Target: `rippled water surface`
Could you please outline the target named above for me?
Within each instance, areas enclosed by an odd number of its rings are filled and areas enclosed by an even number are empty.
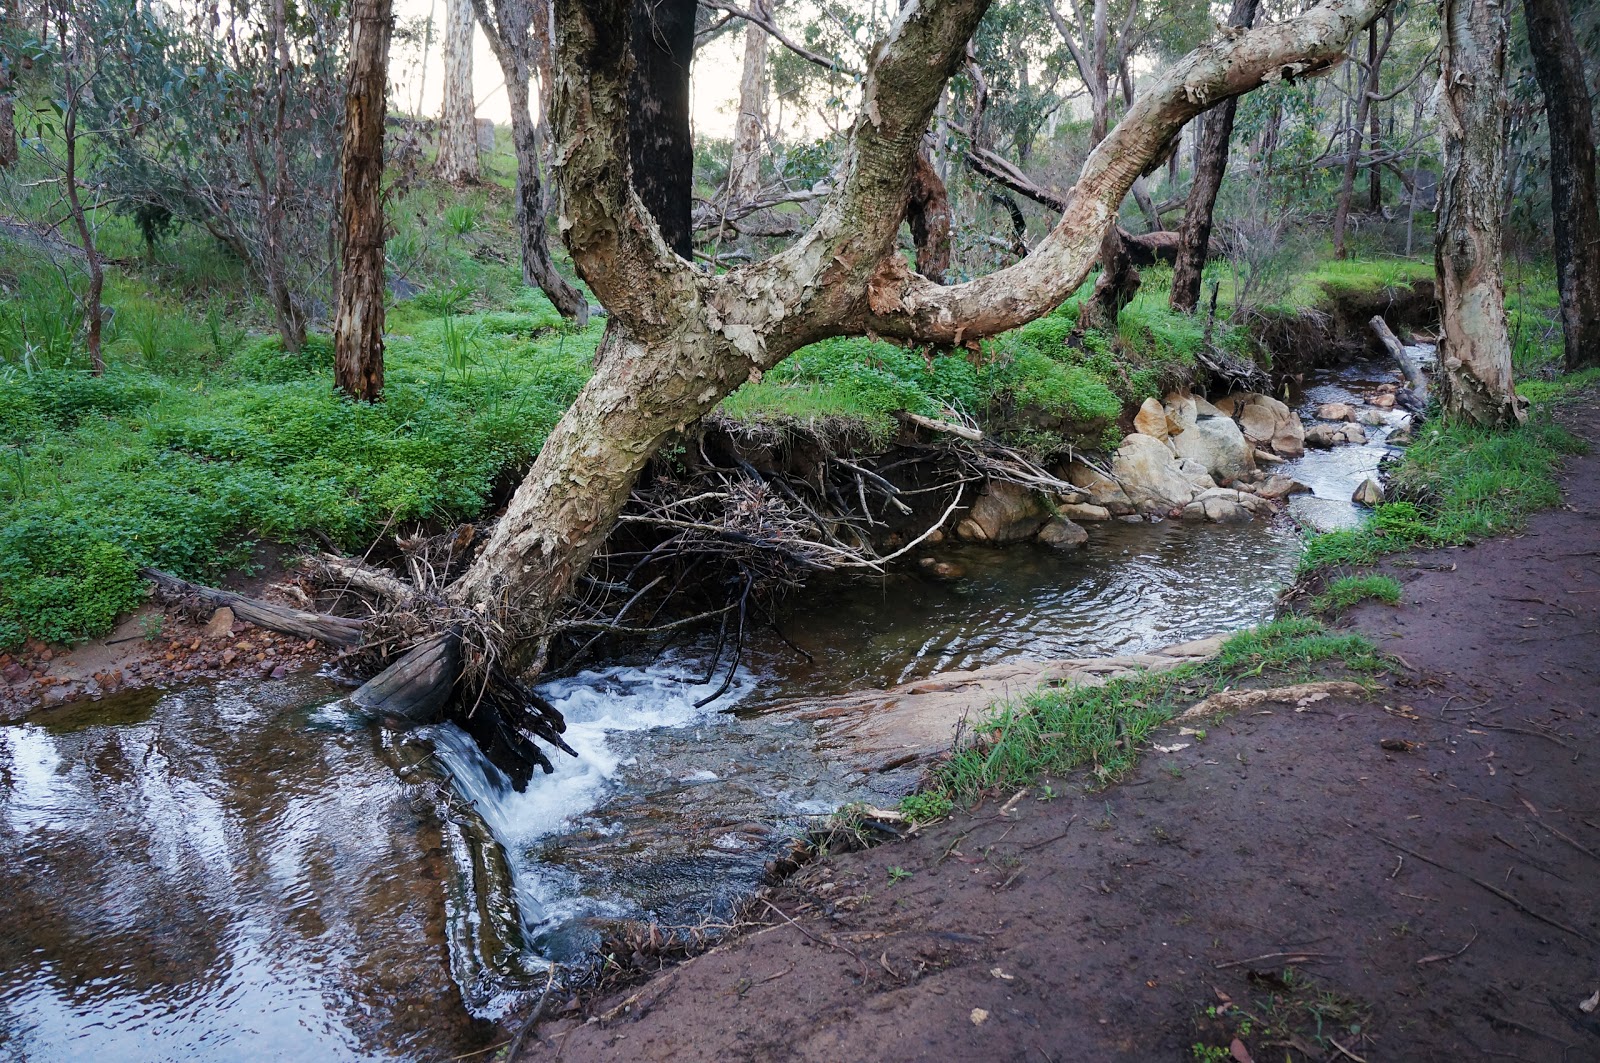
[[[506,1039],[495,1021],[542,984],[549,963],[581,959],[615,920],[713,921],[759,881],[765,860],[809,819],[852,799],[880,800],[814,750],[805,725],[776,714],[742,715],[721,710],[897,682],[1014,657],[1092,656],[1144,650],[1254,623],[1268,616],[1299,555],[1299,536],[1288,520],[1231,526],[1107,522],[1091,526],[1088,549],[1064,555],[1030,545],[1001,551],[949,545],[931,553],[961,568],[960,578],[936,581],[917,572],[813,585],[782,614],[782,631],[811,661],[772,638],[756,645],[722,700],[696,708],[723,680],[707,678],[707,646],[689,646],[660,661],[600,668],[543,688],[569,719],[568,739],[580,753],[518,795],[453,727],[386,736],[343,708],[342,689],[312,677],[133,695],[47,712],[0,730],[0,893],[10,907],[0,924],[0,1057],[33,1060],[439,1060],[467,1056]],[[1348,496],[1385,453],[1381,428],[1368,446],[1315,453],[1283,470],[1316,489],[1295,510],[1335,524],[1358,518]],[[1307,392],[1305,408],[1368,391],[1385,366],[1346,369]]]

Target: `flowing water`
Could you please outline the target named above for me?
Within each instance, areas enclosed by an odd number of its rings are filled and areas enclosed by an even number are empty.
[[[856,798],[882,801],[813,749],[806,726],[779,714],[732,714],[788,697],[894,684],[942,670],[970,668],[1014,656],[1089,656],[1135,651],[1248,625],[1268,616],[1298,557],[1299,534],[1285,521],[1229,526],[1111,522],[1092,527],[1086,551],[946,547],[939,556],[963,569],[962,578],[938,582],[913,573],[816,585],[785,614],[782,631],[810,660],[773,639],[755,649],[721,700],[695,708],[723,679],[706,677],[708,647],[691,645],[660,661],[599,668],[543,688],[569,721],[568,739],[579,752],[518,795],[453,726],[386,735],[346,709],[342,689],[317,676],[140,693],[54,710],[0,730],[0,892],[11,905],[0,931],[0,1057],[34,1060],[437,1060],[475,1052],[505,1039],[494,1020],[542,984],[549,963],[582,959],[613,920],[638,918],[676,925],[714,921],[759,882],[766,859],[811,819]],[[1314,453],[1282,470],[1316,489],[1293,510],[1325,527],[1359,519],[1349,495],[1380,461],[1391,417],[1363,446]],[[1356,365],[1317,383],[1302,409],[1362,394],[1389,375],[1385,367]]]

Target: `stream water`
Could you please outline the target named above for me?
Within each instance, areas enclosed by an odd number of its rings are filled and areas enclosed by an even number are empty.
[[[612,920],[638,918],[675,926],[715,919],[758,883],[770,855],[810,819],[853,799],[890,799],[864,790],[814,749],[805,725],[779,714],[726,712],[796,696],[883,685],[1013,657],[1092,656],[1148,649],[1254,623],[1268,615],[1299,554],[1299,534],[1286,520],[1231,526],[1108,522],[1092,527],[1087,550],[946,548],[939,556],[964,568],[964,578],[940,583],[913,573],[815,586],[784,617],[784,632],[812,661],[773,640],[754,651],[725,697],[703,709],[706,646],[690,645],[659,661],[619,663],[546,685],[580,754],[517,795],[459,731],[446,725],[395,737],[347,711],[342,688],[315,676],[139,693],[53,710],[0,730],[0,892],[11,905],[0,931],[0,1057],[31,1060],[448,1059],[504,1039],[494,1020],[543,980],[549,963],[581,959]],[[1380,461],[1392,416],[1360,445],[1313,453],[1281,470],[1315,488],[1293,511],[1322,528],[1359,520],[1349,495]],[[1362,395],[1393,376],[1385,365],[1355,365],[1314,383],[1301,410]]]

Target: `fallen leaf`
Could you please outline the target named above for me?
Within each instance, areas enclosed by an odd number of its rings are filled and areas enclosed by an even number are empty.
[[[1230,1046],[1230,1056],[1238,1063],[1253,1063],[1253,1059],[1246,1047],[1240,1039],[1234,1038]]]
[[[1586,1014],[1593,1014],[1600,1006],[1600,990],[1597,990],[1594,994],[1579,1004],[1579,1008]]]
[[[1158,752],[1163,753],[1174,753],[1180,751],[1189,747],[1189,743],[1177,743],[1170,745],[1153,744],[1153,749]]]
[[[1411,752],[1421,748],[1421,743],[1402,738],[1386,738],[1379,741],[1381,748],[1392,751]]]
[[[998,967],[990,969],[991,976],[1003,980],[1014,980],[1015,976]]]
[[[973,1008],[970,1013],[969,1017],[972,1024],[976,1026],[980,1026],[988,1020],[990,1014],[987,1010],[980,1008]]]

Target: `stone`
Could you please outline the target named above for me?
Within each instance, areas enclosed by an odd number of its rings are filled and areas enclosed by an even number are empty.
[[[918,562],[919,568],[926,574],[936,579],[948,581],[955,581],[965,577],[965,571],[963,567],[956,563],[940,560],[933,557],[921,557]]]
[[[1111,475],[1121,486],[1127,498],[1138,511],[1163,513],[1173,508],[1187,505],[1196,493],[1194,486],[1181,472],[1176,458],[1168,445],[1150,437],[1135,433],[1126,437],[1113,459]]]
[[[1199,417],[1192,427],[1172,440],[1172,446],[1178,455],[1202,465],[1217,484],[1226,484],[1242,477],[1252,469],[1252,450],[1239,427],[1232,419],[1218,415]]]
[[[1370,404],[1381,409],[1387,409],[1394,407],[1396,400],[1395,395],[1391,393],[1380,393],[1372,396],[1369,400]]]
[[[1231,417],[1231,414],[1225,414],[1217,407],[1202,396],[1193,396],[1192,400],[1195,407],[1196,419],[1203,419],[1209,417]]]
[[[1084,491],[1090,504],[1105,508],[1114,515],[1125,515],[1134,509],[1131,501],[1118,483],[1082,462],[1075,461],[1069,464],[1066,474],[1068,482]]]
[[[967,541],[999,545],[1031,539],[1050,516],[1041,499],[1032,491],[1019,485],[1000,481],[989,481],[981,492],[965,518],[957,524],[956,537]]]
[[[1305,432],[1305,441],[1307,445],[1321,449],[1328,449],[1341,444],[1366,443],[1367,439],[1364,429],[1358,425],[1349,423],[1323,424],[1314,426]]]
[[[1297,414],[1279,400],[1256,393],[1241,393],[1235,397],[1236,414],[1242,432],[1251,442],[1284,458],[1295,458],[1303,455],[1305,430]]]
[[[496,131],[494,122],[489,119],[477,119],[476,124],[476,135],[478,151],[482,154],[492,154],[496,146]]]
[[[1108,508],[1087,503],[1058,504],[1057,510],[1063,517],[1076,521],[1102,521],[1109,520],[1112,515]]]
[[[1072,521],[1064,518],[1054,518],[1038,532],[1038,541],[1059,551],[1071,551],[1083,548],[1087,542],[1088,534],[1084,529]]]
[[[1385,441],[1388,445],[1395,446],[1409,446],[1413,441],[1413,436],[1409,427],[1401,427],[1393,431],[1386,437]]]
[[[1166,412],[1162,405],[1153,398],[1147,398],[1134,416],[1134,425],[1135,431],[1159,440],[1168,439],[1168,420]]]
[[[1384,492],[1382,487],[1375,479],[1368,477],[1358,486],[1351,499],[1353,503],[1370,508],[1377,506],[1384,500]]]
[[[1357,417],[1356,411],[1348,404],[1341,402],[1325,403],[1318,407],[1315,415],[1319,420],[1332,421],[1355,421]]]
[[[1276,465],[1285,463],[1286,459],[1266,451],[1255,449],[1252,456],[1258,465]]]
[[[1359,423],[1366,426],[1375,427],[1380,427],[1387,424],[1387,419],[1381,411],[1374,409],[1370,409],[1361,412],[1358,419]]]
[[[207,623],[202,633],[204,637],[213,639],[229,637],[236,618],[232,609],[227,606],[222,606],[215,611]]]
[[[1270,500],[1281,500],[1295,494],[1308,493],[1312,490],[1306,485],[1290,478],[1278,475],[1270,477],[1257,488],[1258,496]]]
[[[1237,502],[1218,497],[1214,497],[1201,501],[1197,500],[1188,504],[1183,511],[1183,519],[1193,521],[1209,521],[1217,523],[1239,523],[1251,521],[1251,515],[1245,507]]]
[[[1238,412],[1239,394],[1235,393],[1221,397],[1213,403],[1216,410],[1224,416],[1235,417]]]
[[[1180,457],[1177,462],[1179,471],[1199,490],[1215,489],[1218,485],[1208,469],[1198,461]]]

